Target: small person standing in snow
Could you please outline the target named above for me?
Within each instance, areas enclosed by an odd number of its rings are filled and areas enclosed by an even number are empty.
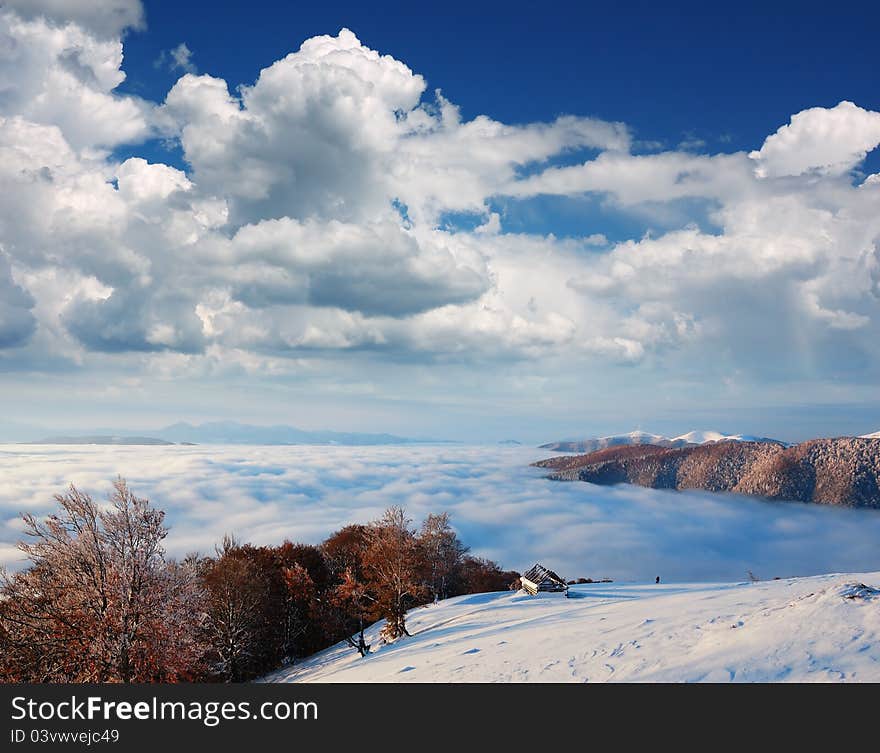
[[[655,584],[659,584],[660,582],[660,575],[656,576]]]

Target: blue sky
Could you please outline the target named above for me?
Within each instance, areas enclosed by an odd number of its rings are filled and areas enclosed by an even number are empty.
[[[553,7],[517,2],[444,3],[430,9],[403,2],[296,4],[277,2],[193,2],[177,4],[146,2],[148,31],[127,37],[125,68],[131,79],[121,88],[160,100],[176,79],[176,73],[154,68],[156,57],[184,40],[193,52],[193,62],[200,69],[232,82],[251,83],[265,66],[296,49],[303,39],[350,27],[366,45],[397,58],[426,77],[430,88],[440,87],[459,105],[465,118],[487,113],[504,122],[525,123],[569,113],[631,123],[639,138],[674,145],[688,138],[707,140],[712,149],[751,150],[792,115],[808,107],[834,105],[846,98],[875,111],[880,105],[877,83],[874,26],[880,17],[875,3],[837,3],[832,10],[823,2],[740,2],[723,6],[701,2],[560,3]]]
[[[873,26],[879,15],[873,3],[828,3],[814,2],[739,3],[722,6],[696,2],[561,3],[552,8],[536,3],[497,2],[445,3],[430,9],[403,2],[296,4],[277,2],[194,2],[177,5],[146,1],[147,31],[127,37],[125,67],[132,79],[122,88],[160,100],[177,78],[172,74],[160,75],[152,65],[160,52],[185,41],[192,50],[197,67],[232,82],[252,82],[262,68],[297,48],[304,39],[350,27],[366,45],[403,61],[426,77],[431,87],[442,87],[469,118],[486,112],[504,122],[525,123],[567,113],[631,122],[644,139],[676,143],[687,135],[731,144],[731,149],[750,149],[794,113],[811,106],[830,106],[849,98],[872,110],[878,106]]]
[[[880,429],[880,211],[880,106],[873,35],[879,11],[870,3],[739,3],[722,8],[700,3],[445,4],[430,11],[402,3],[326,3],[314,8],[288,3],[8,0],[0,5],[0,190],[0,376],[6,421],[69,428],[101,426],[157,427],[173,421],[222,419],[487,441],[514,437],[528,442],[641,428],[673,434],[704,427],[798,439]]]

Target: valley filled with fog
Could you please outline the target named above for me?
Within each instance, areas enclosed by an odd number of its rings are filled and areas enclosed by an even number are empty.
[[[880,511],[843,509],[797,503],[772,503],[733,495],[661,491],[631,486],[601,487],[590,484],[551,482],[528,463],[554,454],[531,448],[451,445],[360,447],[294,446],[179,446],[133,447],[0,445],[0,564],[15,569],[24,564],[14,544],[21,537],[20,512],[44,516],[54,511],[53,497],[71,483],[103,500],[117,474],[125,477],[136,494],[147,497],[166,514],[168,553],[178,557],[194,551],[209,553],[226,532],[244,542],[275,545],[286,539],[316,544],[338,527],[373,520],[389,505],[403,505],[417,525],[428,512],[450,512],[454,527],[477,555],[496,559],[502,566],[521,571],[539,561],[568,577],[608,577],[618,581],[647,581],[660,574],[664,581],[736,581],[746,579],[748,569],[761,578],[880,569]]]

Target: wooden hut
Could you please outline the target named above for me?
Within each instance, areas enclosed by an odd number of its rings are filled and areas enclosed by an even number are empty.
[[[520,576],[521,583],[524,590],[533,595],[539,592],[566,592],[568,587],[564,579],[554,572],[546,568],[540,564],[536,564],[530,569]]]

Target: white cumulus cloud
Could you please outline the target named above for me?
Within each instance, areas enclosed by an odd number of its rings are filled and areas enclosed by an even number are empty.
[[[24,18],[44,18],[58,24],[73,22],[101,36],[116,36],[128,28],[142,28],[144,24],[144,11],[141,0],[3,0],[0,6],[11,9]]]
[[[797,176],[811,171],[831,175],[845,173],[861,162],[880,142],[880,113],[863,109],[848,101],[843,101],[833,108],[813,107],[793,115],[789,124],[782,126],[766,139],[760,150],[751,152],[749,156],[756,162],[756,172],[762,177]]]
[[[142,22],[140,3],[112,0],[103,26],[94,3],[6,3],[0,13],[0,241],[4,364],[24,368],[117,369],[121,371],[202,374],[222,363],[253,373],[269,362],[273,375],[309,367],[334,378],[341,354],[351,355],[366,372],[392,361],[403,370],[441,363],[530,363],[536,380],[637,365],[655,375],[700,363],[706,379],[735,372],[793,380],[804,373],[868,382],[880,376],[880,211],[880,184],[871,176],[856,186],[847,175],[880,140],[880,115],[849,103],[799,112],[755,151],[709,154],[678,150],[634,154],[630,125],[564,114],[546,122],[504,123],[485,113],[464,119],[450,92],[443,94],[402,61],[366,46],[349,30],[309,39],[244,85],[203,72],[182,74],[160,104],[123,94],[123,30]],[[560,202],[597,220],[577,238],[518,229],[540,225],[546,208]],[[184,162],[180,166],[112,156],[156,136],[181,146]],[[602,221],[607,211],[638,229],[615,239]],[[192,62],[188,47],[180,46],[174,58],[184,70]],[[514,223],[516,211],[539,221]]]

